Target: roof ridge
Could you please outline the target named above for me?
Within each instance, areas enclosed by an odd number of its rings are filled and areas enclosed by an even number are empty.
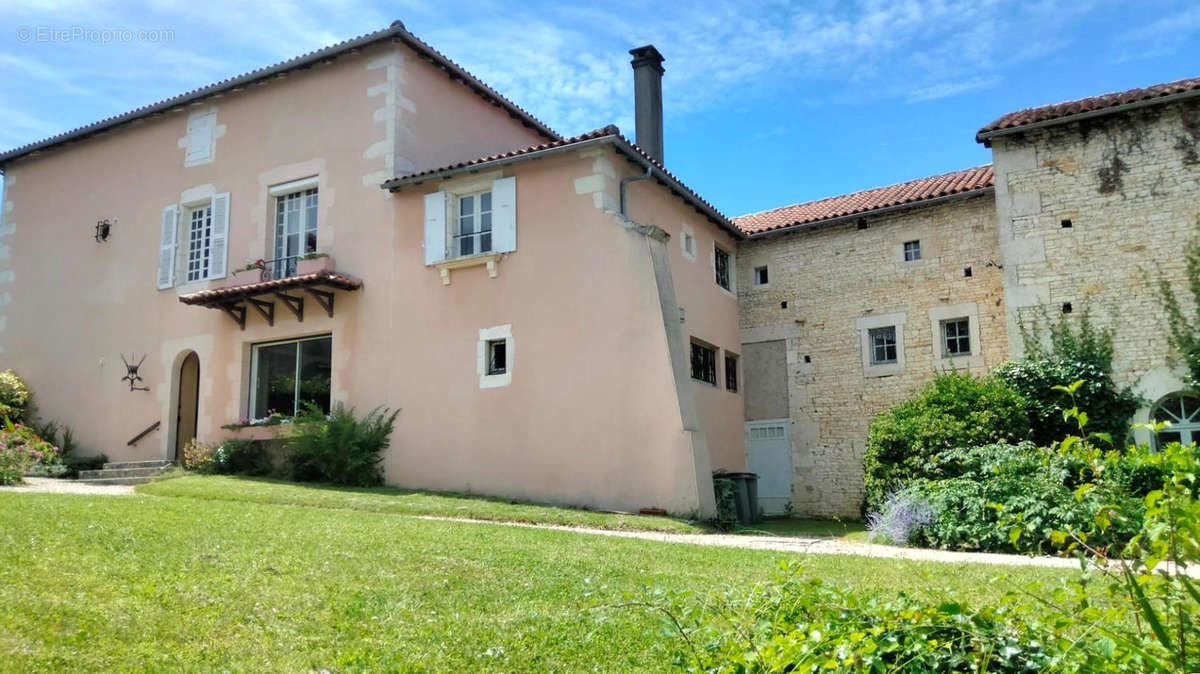
[[[280,61],[235,75],[81,126],[0,153],[0,168],[7,162],[38,150],[47,149],[77,138],[83,138],[153,114],[170,110],[182,105],[296,69],[303,69],[327,59],[334,59],[346,53],[390,38],[399,39],[418,52],[425,51],[424,56],[460,78],[481,97],[491,97],[514,116],[522,118],[532,127],[547,137],[557,140],[563,138],[560,134],[468,71],[460,65],[407,30],[402,21],[395,20],[386,28],[354,37]]]
[[[837,195],[832,195],[812,200],[794,203],[735,216],[731,220],[736,220],[797,207],[816,204],[836,199],[841,199],[874,191],[894,188],[978,170],[992,167],[992,163],[988,163],[947,172],[875,187],[867,188]]]

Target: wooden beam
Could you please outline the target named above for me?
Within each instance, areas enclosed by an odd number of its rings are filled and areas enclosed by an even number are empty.
[[[239,326],[243,331],[245,328],[246,312],[246,308],[244,304],[222,304],[217,307],[226,312]]]
[[[286,293],[278,292],[274,293],[296,317],[298,322],[302,322],[304,317],[303,306],[304,302],[303,297],[285,294]]]
[[[274,321],[274,310],[275,306],[273,302],[261,300],[254,298],[247,298],[247,302],[267,321],[268,325],[273,327]]]
[[[329,317],[333,318],[334,312],[334,293],[328,291],[320,290],[313,288],[305,288],[305,289],[327,313]]]

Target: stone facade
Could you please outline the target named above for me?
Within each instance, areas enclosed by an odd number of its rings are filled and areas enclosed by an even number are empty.
[[[1155,106],[996,138],[993,142],[999,241],[1006,263],[1004,277],[1010,350],[1017,355],[1023,351],[1019,328],[1042,315],[1059,316],[1068,309],[1075,315],[1086,311],[1095,323],[1115,330],[1114,374],[1118,382],[1133,386],[1152,402],[1183,387],[1179,371],[1171,366],[1158,288],[1160,277],[1172,283],[1187,307],[1184,249],[1200,229],[1200,103],[1194,101]]]
[[[745,355],[747,422],[787,410],[793,453],[793,509],[803,515],[857,517],[862,496],[862,457],[872,417],[913,394],[937,372],[953,368],[979,374],[1024,351],[1022,328],[1040,320],[1088,314],[1095,324],[1115,331],[1114,375],[1118,383],[1133,386],[1147,401],[1134,420],[1147,421],[1157,401],[1184,388],[1182,372],[1171,360],[1158,288],[1160,278],[1172,283],[1188,310],[1185,248],[1200,232],[1200,104],[1194,99],[1142,107],[1000,134],[992,139],[996,186],[864,218],[848,217],[751,237],[739,247],[740,323]],[[946,359],[939,327],[943,320],[970,315],[970,357]],[[868,339],[872,330],[895,325],[897,338],[895,361],[872,365]],[[921,260],[904,261],[904,243],[920,241]],[[786,386],[776,374],[781,351],[785,359]],[[763,265],[769,270],[767,284],[754,284]],[[786,397],[786,403],[768,404],[770,396]]]
[[[774,386],[773,379],[761,385],[752,374],[762,369],[756,358],[771,358],[779,341],[786,345],[786,393],[793,448],[793,508],[797,513],[816,516],[859,517],[862,494],[862,457],[869,424],[874,415],[913,393],[941,370],[955,369],[981,373],[1008,357],[1003,288],[995,230],[995,206],[989,189],[947,201],[864,219],[851,219],[747,241],[739,248],[739,293],[748,405],[760,398],[755,387]],[[872,328],[896,326],[898,362],[883,367],[872,364],[864,353],[864,337]],[[942,320],[967,317],[971,326],[971,355],[945,359],[941,331]],[[905,261],[904,243],[919,241],[921,259]],[[755,286],[755,269],[767,266],[768,284]],[[766,405],[756,405],[748,420]]]

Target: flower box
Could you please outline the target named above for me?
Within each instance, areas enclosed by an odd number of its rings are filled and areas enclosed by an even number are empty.
[[[326,256],[306,259],[302,258],[297,261],[297,275],[305,275],[325,271],[333,272],[335,268],[334,258]]]

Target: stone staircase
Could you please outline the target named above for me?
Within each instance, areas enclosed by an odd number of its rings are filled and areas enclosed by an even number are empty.
[[[87,484],[106,485],[134,485],[149,482],[154,478],[170,470],[174,464],[170,461],[164,460],[154,460],[152,461],[112,462],[104,464],[104,468],[100,470],[94,470],[80,471],[79,482]]]

